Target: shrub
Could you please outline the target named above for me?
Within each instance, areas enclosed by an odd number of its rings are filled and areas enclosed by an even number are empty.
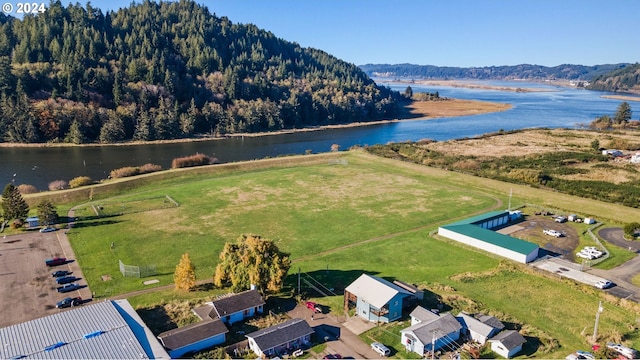
[[[65,180],[56,180],[54,181],[53,181],[48,184],[48,188],[50,191],[61,190],[67,188],[68,184]]]
[[[28,194],[37,193],[38,191],[36,187],[32,185],[26,184],[21,184],[17,186],[18,191],[22,194]]]
[[[123,167],[121,168],[115,169],[110,172],[110,177],[113,178],[120,178],[125,177],[134,176],[139,174],[139,168],[137,167]]]
[[[196,153],[196,154],[189,156],[177,158],[173,159],[172,164],[172,168],[181,168],[199,166],[208,165],[217,162],[217,159],[208,156],[200,153]]]
[[[155,172],[162,170],[162,167],[159,165],[148,163],[139,167],[139,170],[140,174],[143,174]]]
[[[91,178],[86,176],[81,176],[73,179],[69,181],[69,184],[70,188],[75,188],[92,184],[93,182]]]

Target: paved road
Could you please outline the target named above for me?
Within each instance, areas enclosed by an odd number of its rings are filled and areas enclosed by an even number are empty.
[[[628,298],[640,303],[640,287],[631,283],[631,279],[640,273],[640,256],[636,255],[634,258],[615,268],[609,270],[593,269],[589,269],[588,272],[609,279],[618,285],[608,290],[612,294],[622,298]],[[605,228],[598,231],[599,237],[614,245],[636,253],[640,252],[640,242],[636,241],[628,241],[624,239],[624,231],[620,228]]]
[[[311,318],[312,314],[311,310],[302,305],[298,305],[293,309],[286,313],[292,318],[300,318],[305,319],[314,330],[320,339],[324,339],[327,335],[327,349],[318,356],[321,357],[327,354],[340,354],[343,358],[347,357],[357,359],[377,359],[381,357],[371,349],[369,345],[362,340],[356,335],[345,327],[338,317],[331,314],[316,314]]]

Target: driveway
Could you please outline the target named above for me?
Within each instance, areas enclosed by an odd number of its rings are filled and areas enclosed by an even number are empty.
[[[356,334],[347,329],[337,316],[330,314],[314,314],[312,319],[312,311],[303,305],[298,305],[287,313],[291,318],[301,318],[306,320],[316,333],[318,339],[326,339],[327,348],[322,354],[318,354],[320,357],[325,355],[338,353],[344,357],[348,357],[358,359],[378,359],[380,356],[372,350],[370,346],[359,338]]]

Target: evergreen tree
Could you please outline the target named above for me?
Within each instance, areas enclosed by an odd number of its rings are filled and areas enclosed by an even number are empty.
[[[50,200],[44,199],[37,204],[37,210],[39,222],[46,226],[47,226],[56,222],[58,218],[57,209]]]
[[[176,268],[174,275],[174,282],[176,290],[182,290],[191,291],[195,286],[196,279],[195,272],[195,267],[191,261],[188,253],[183,254],[179,263]]]
[[[617,109],[613,120],[616,124],[626,125],[631,118],[632,114],[631,108],[629,104],[625,101],[620,104]]]
[[[3,215],[5,220],[9,220],[18,219],[23,220],[27,217],[29,210],[29,206],[23,198],[17,187],[12,184],[7,184],[4,189],[2,195],[2,205]]]

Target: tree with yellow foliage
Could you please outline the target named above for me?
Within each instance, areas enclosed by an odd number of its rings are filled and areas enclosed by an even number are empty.
[[[233,292],[247,290],[252,283],[257,286],[259,291],[264,295],[267,291],[276,292],[282,288],[283,282],[291,265],[289,254],[280,251],[272,240],[264,239],[257,235],[241,235],[235,243],[226,243],[220,255],[221,262],[217,265],[213,280],[215,285],[219,287],[230,285]]]
[[[195,286],[196,279],[195,272],[195,266],[191,263],[189,253],[183,254],[179,263],[176,267],[174,275],[174,282],[176,290],[184,290],[188,291],[192,290]]]

